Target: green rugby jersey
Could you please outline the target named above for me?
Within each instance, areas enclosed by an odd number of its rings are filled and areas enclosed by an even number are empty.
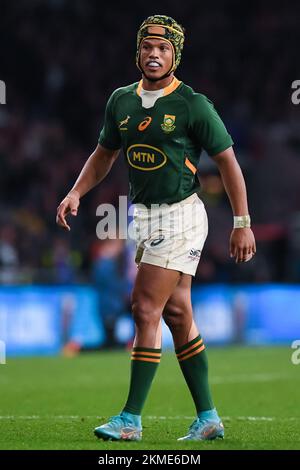
[[[108,101],[106,108],[104,125],[100,133],[99,144],[108,149],[118,149],[122,147],[128,164],[129,172],[130,199],[134,203],[141,203],[149,207],[151,204],[174,203],[182,200],[199,190],[199,181],[196,174],[196,169],[202,149],[206,150],[209,155],[213,156],[230,147],[233,142],[211,101],[206,96],[194,92],[193,89],[178,80],[174,77],[172,83],[164,89],[164,93],[151,108],[143,108],[140,94],[142,86],[142,81],[115,90]]]

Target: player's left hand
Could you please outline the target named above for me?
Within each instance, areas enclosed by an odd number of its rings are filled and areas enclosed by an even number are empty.
[[[230,256],[235,258],[236,263],[245,262],[249,261],[253,257],[256,252],[256,247],[254,235],[251,228],[236,228],[238,229],[233,229],[230,238]]]

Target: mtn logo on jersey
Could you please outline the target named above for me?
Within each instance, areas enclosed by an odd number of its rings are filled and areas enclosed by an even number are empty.
[[[173,131],[177,127],[173,124],[175,123],[176,116],[172,115],[164,115],[164,120],[162,124],[161,123],[161,128],[162,128],[164,132],[169,133]]]
[[[156,170],[160,168],[165,165],[167,161],[167,157],[162,151],[155,147],[149,145],[143,144],[134,144],[129,147],[126,152],[128,163],[134,168],[145,171],[149,171]]]

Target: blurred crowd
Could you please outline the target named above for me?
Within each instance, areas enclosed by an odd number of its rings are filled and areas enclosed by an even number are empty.
[[[291,83],[300,77],[297,45],[299,41],[299,6],[291,1],[289,9],[284,3],[220,1],[203,4],[197,1],[150,3],[132,2],[102,4],[95,0],[38,0],[22,0],[11,2],[5,0],[1,2],[0,55],[0,79],[5,81],[7,89],[7,105],[0,105],[0,284],[23,283],[46,283],[63,284],[93,282],[101,289],[110,290],[111,279],[119,280],[115,293],[109,291],[111,299],[121,298],[126,300],[136,271],[132,261],[134,246],[126,241],[99,241],[96,236],[96,208],[102,201],[118,205],[118,195],[127,194],[127,169],[122,155],[104,182],[82,199],[81,208],[70,233],[65,233],[55,225],[56,207],[72,185],[85,161],[96,145],[107,99],[114,89],[139,80],[139,73],[135,66],[136,31],[143,19],[153,13],[167,14],[175,18],[186,27],[186,44],[177,77],[209,97],[214,102],[235,142],[235,150],[245,176],[254,231],[257,239],[257,255],[251,263],[237,266],[229,256],[229,238],[232,225],[232,212],[216,168],[207,156],[200,157],[199,176],[210,223],[210,230],[195,281],[203,283],[222,282],[300,282],[300,107],[291,103]],[[108,305],[107,310],[120,309],[119,305]]]

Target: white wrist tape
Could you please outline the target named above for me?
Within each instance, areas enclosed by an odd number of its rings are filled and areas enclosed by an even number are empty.
[[[234,221],[233,228],[250,228],[251,226],[251,219],[249,215],[245,215],[243,216],[235,216],[233,217]]]

